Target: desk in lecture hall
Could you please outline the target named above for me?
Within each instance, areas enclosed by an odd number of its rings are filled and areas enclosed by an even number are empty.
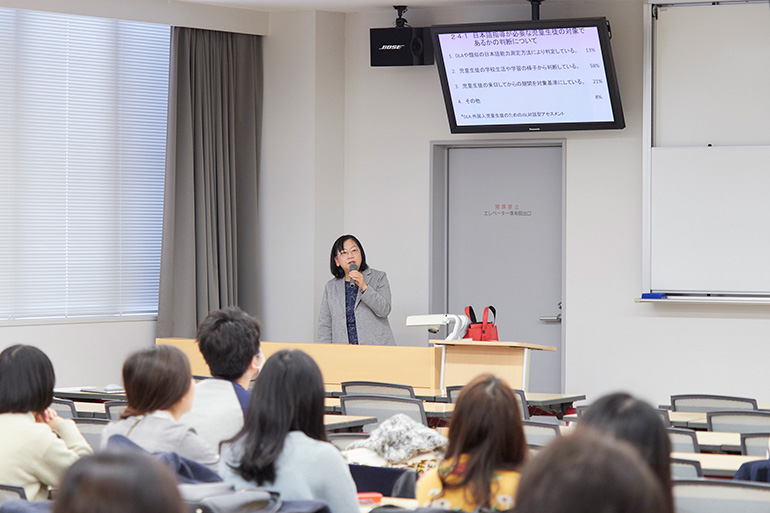
[[[676,452],[672,452],[671,457],[676,459],[689,460],[694,460],[700,462],[703,472],[706,477],[725,477],[732,478],[742,464],[752,461],[764,460],[764,457],[726,454],[690,453]]]

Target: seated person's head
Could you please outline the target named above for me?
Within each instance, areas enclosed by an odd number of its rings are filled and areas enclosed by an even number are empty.
[[[649,467],[630,444],[587,428],[568,435],[555,438],[524,467],[516,498],[515,513],[672,513],[660,484]]]
[[[260,334],[260,328],[258,322],[236,307],[229,307],[224,309],[211,312],[199,326],[196,338],[201,352],[210,369],[212,376],[232,381],[240,379],[245,373],[250,372],[249,379],[253,378],[259,371],[262,361],[259,338]]]
[[[468,487],[476,504],[488,505],[490,500],[490,481],[496,470],[517,470],[527,457],[527,449],[520,411],[515,395],[505,381],[490,374],[479,376],[463,387],[455,405],[449,428],[449,442],[445,458],[452,463],[443,474],[439,471],[439,476],[445,488]],[[444,479],[455,471],[461,455],[467,455],[462,482],[448,482]]]
[[[170,470],[148,456],[137,453],[125,451],[116,452],[108,451],[81,458],[69,468],[62,481],[53,506],[53,513],[185,513],[186,509],[178,491],[176,480]]]
[[[128,405],[120,417],[125,418],[132,416],[148,414],[160,410],[168,410],[176,419],[191,408],[194,395],[194,388],[189,361],[182,351],[170,345],[157,345],[150,348],[133,353],[126,360],[123,367],[123,379]]]
[[[602,397],[589,406],[580,418],[578,424],[578,429],[586,426],[628,442],[636,448],[658,478],[670,502],[673,503],[671,488],[670,458],[671,444],[660,414],[650,405],[626,393],[614,393]]]
[[[243,429],[235,438],[243,438],[244,455],[237,470],[247,481],[256,481],[258,485],[275,480],[276,474],[274,463],[282,448],[287,434],[291,431],[301,431],[310,438],[325,441],[326,437],[323,420],[325,388],[321,372],[314,360],[301,350],[281,350],[272,355],[266,362],[255,383],[246,413]]]
[[[7,348],[0,353],[0,413],[41,413],[52,404],[55,377],[53,366],[49,358],[38,348],[26,345],[14,345]]]

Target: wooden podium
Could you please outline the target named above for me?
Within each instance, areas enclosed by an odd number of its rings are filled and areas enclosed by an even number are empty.
[[[481,373],[491,373],[504,379],[513,387],[528,391],[530,358],[531,350],[557,351],[555,347],[515,342],[485,342],[466,340],[431,340],[430,343],[442,348],[442,357],[440,383],[441,389],[448,385],[464,385]]]
[[[340,382],[360,380],[388,382],[413,385],[415,392],[425,395],[443,395],[439,386],[441,362],[441,350],[436,347],[384,346],[337,344],[269,342],[261,341],[260,345],[265,358],[283,349],[295,349],[304,351],[314,359],[321,370],[327,390],[340,390]],[[180,348],[190,359],[193,374],[199,376],[210,376],[210,371],[198,348],[195,339],[177,338],[157,338],[155,344],[168,344]]]
[[[318,363],[328,390],[339,389],[340,382],[358,380],[389,382],[412,385],[419,395],[443,395],[444,385],[464,385],[481,373],[492,373],[503,378],[513,387],[528,390],[530,350],[556,351],[555,347],[515,342],[481,342],[466,340],[456,341],[432,340],[434,347],[382,346],[306,343],[260,342],[265,358],[282,349],[299,349],[309,354]],[[157,338],[155,344],[167,344],[176,346],[189,357],[193,374],[199,376],[210,376],[210,371],[202,356],[194,339],[180,338]]]

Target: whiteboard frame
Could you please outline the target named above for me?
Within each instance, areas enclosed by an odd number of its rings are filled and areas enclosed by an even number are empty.
[[[735,4],[758,3],[766,4],[769,0],[732,0],[712,2],[705,2],[701,0],[648,0],[643,6],[644,33],[643,94],[642,133],[642,249],[642,292],[652,292],[652,244],[651,221],[652,215],[651,158],[655,128],[653,124],[654,99],[653,92],[654,46],[655,42],[654,31],[654,13],[656,7],[674,5]],[[690,296],[686,295],[665,299],[651,299],[637,298],[636,302],[672,303],[676,302],[739,303],[770,303],[770,297],[735,294],[716,295],[696,294]]]

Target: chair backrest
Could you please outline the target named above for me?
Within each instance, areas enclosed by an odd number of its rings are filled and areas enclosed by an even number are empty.
[[[761,433],[741,433],[741,454],[743,455],[767,457],[769,456],[770,432],[765,432]]]
[[[75,418],[74,420],[80,432],[89,444],[94,450],[98,450],[100,446],[101,435],[103,430],[110,422],[108,419],[92,418]]]
[[[112,420],[116,420],[120,419],[120,415],[125,411],[128,405],[128,401],[108,401],[104,403],[107,418]]]
[[[327,433],[327,439],[341,451],[346,449],[353,443],[358,441],[367,439],[370,435],[367,433]]]
[[[23,487],[17,486],[12,485],[0,484],[0,504],[5,503],[6,501],[19,499],[23,500],[27,500],[27,498]]]
[[[446,393],[450,403],[456,403],[458,397],[464,385],[455,385],[451,386],[446,386]]]
[[[530,419],[529,411],[525,391],[518,389],[511,389],[516,396],[517,401],[523,421]],[[463,387],[463,385],[457,385],[455,386],[447,386],[446,389],[447,396],[451,403],[456,403],[459,394]]]
[[[700,449],[695,432],[694,430],[678,428],[667,428],[668,437],[671,443],[671,448],[672,452],[700,453]]]
[[[699,461],[691,460],[676,459],[672,458],[670,462],[671,466],[671,476],[672,480],[688,480],[702,478],[703,476],[703,471]]]
[[[656,410],[659,414],[664,424],[664,426],[668,428],[672,426],[670,419],[669,413],[669,409],[666,409],[660,408]]]
[[[528,404],[526,399],[526,395],[524,391],[519,389],[512,389],[512,390],[516,396],[521,415],[523,420],[527,420],[530,419]]]
[[[379,395],[405,397],[415,398],[414,390],[412,386],[406,385],[382,382],[362,381],[347,381],[341,383],[342,395]]]
[[[560,435],[560,429],[558,425],[554,424],[548,424],[529,420],[527,421],[523,421],[523,427],[526,441],[528,446],[533,447],[541,447],[546,445],[554,438]]]
[[[367,416],[377,418],[377,422],[364,426],[364,432],[372,432],[380,423],[398,413],[403,413],[414,420],[427,426],[427,419],[422,400],[414,398],[375,395],[342,395],[340,399],[341,411],[343,415]]]
[[[742,397],[702,394],[681,394],[671,396],[671,405],[673,411],[693,412],[700,412],[705,413],[711,411],[738,410],[757,410],[758,407],[756,399]]]
[[[67,418],[74,418],[78,416],[73,400],[62,399],[54,397],[51,406],[51,408],[55,410],[60,417]]]
[[[770,432],[770,412],[745,410],[747,411],[715,411],[706,413],[707,427],[708,431],[732,432],[743,433],[753,433]]]
[[[696,480],[673,481],[673,492],[676,513],[720,513],[729,512],[752,513],[765,513],[770,511],[770,484],[740,481],[735,481],[715,479],[700,479]]]

